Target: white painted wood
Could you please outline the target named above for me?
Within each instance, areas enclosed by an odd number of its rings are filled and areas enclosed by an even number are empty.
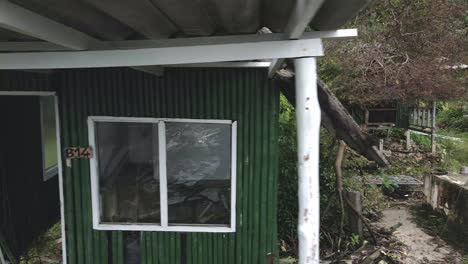
[[[56,165],[45,169],[44,172],[43,177],[43,181],[45,182],[51,179],[56,176],[57,176],[58,172],[58,166]]]
[[[14,53],[6,53],[0,54],[0,69],[37,69],[70,68],[114,67],[161,65],[196,63],[204,63],[228,61],[237,61],[259,59],[284,58],[290,58],[312,56],[323,56],[322,43],[320,39],[308,39],[306,40],[290,40],[236,44],[209,45],[195,46],[145,49],[125,50],[50,52]]]
[[[98,158],[95,154],[90,160],[93,222],[93,229],[98,230],[144,231],[181,232],[197,232],[226,233],[235,232],[236,228],[236,194],[237,139],[237,122],[229,120],[214,120],[192,119],[156,118],[115,117],[106,116],[88,116],[88,125],[89,143],[95,153],[98,152],[95,136],[95,122],[102,122],[150,123],[157,124],[158,132],[159,168],[160,186],[161,214],[161,224],[146,224],[140,223],[136,224],[120,223],[101,223],[100,218],[99,185]],[[169,225],[168,220],[167,175],[166,131],[165,127],[166,122],[202,123],[211,124],[227,124],[231,125],[231,175],[231,221],[230,225]]]
[[[235,232],[236,230],[236,216],[237,209],[236,205],[237,189],[237,122],[233,122],[232,124],[231,131],[232,144],[231,145],[231,224],[230,222],[231,228],[231,232]]]
[[[203,37],[186,38],[164,39],[142,40],[130,40],[105,42],[110,46],[120,49],[136,49],[153,48],[176,47],[183,47],[208,45],[235,44],[265,42],[287,40],[289,39],[288,35],[283,33],[273,33],[271,34],[257,34],[235,35],[225,36]],[[357,36],[357,29],[339,29],[341,30],[329,31],[316,31],[304,33],[301,38],[302,39],[337,38],[343,38],[345,39],[355,37]]]
[[[57,153],[58,155],[57,164],[59,179],[59,191],[60,203],[61,225],[62,251],[62,263],[67,264],[67,239],[66,232],[65,209],[64,186],[63,174],[62,157],[62,150],[60,124],[60,120],[59,105],[58,98],[59,97],[55,96],[55,111],[56,127]]]
[[[35,91],[0,91],[0,96],[5,96],[3,95],[10,96],[55,96],[56,94],[55,92],[51,92]]]
[[[88,117],[88,136],[89,144],[95,154],[90,160],[90,171],[91,179],[90,183],[91,183],[92,212],[93,228],[95,229],[99,228],[101,215],[100,214],[100,203],[99,190],[98,163],[98,159],[97,155],[98,151],[95,136],[95,124],[94,126],[95,121],[92,117]]]
[[[78,50],[97,49],[111,48],[110,44],[93,38],[81,32],[35,13],[16,5],[3,0],[0,0],[0,27],[4,28],[41,39],[50,42],[49,44],[45,43],[40,43],[32,44],[33,42],[24,43],[18,42],[14,42],[14,47],[11,51],[34,51],[38,48],[41,48],[40,51],[50,50],[59,51],[66,49]],[[155,74],[154,69],[141,69],[137,66],[135,70],[141,70],[148,73]],[[3,46],[9,45],[3,42]],[[26,69],[35,69],[33,68],[23,68]],[[5,50],[0,48],[0,51]],[[58,46],[60,48],[54,48]]]
[[[317,96],[317,85],[316,62],[316,58],[301,58],[295,60],[296,82],[296,107],[298,150],[298,171],[299,189],[298,193],[299,201],[299,222],[298,226],[299,248],[299,264],[319,264],[319,241],[320,235],[319,231],[320,221],[319,169],[319,141],[321,112]]]
[[[158,118],[136,117],[125,117],[103,116],[91,116],[88,118],[96,122],[114,122],[137,123],[147,123],[168,122],[176,122],[197,123],[220,124],[231,124],[234,122],[230,120],[203,119],[195,119],[173,118]]]
[[[167,165],[166,136],[166,132],[165,123],[161,121],[158,124],[159,132],[158,130],[159,154],[159,169],[160,191],[160,195],[161,217],[161,224],[162,228],[168,228],[168,202],[167,179]]]
[[[286,26],[284,31],[286,34],[288,39],[297,39],[301,37],[312,19],[317,13],[319,9],[323,4],[324,0],[297,0],[292,13]],[[280,68],[284,62],[284,58],[279,58],[272,61],[269,71],[269,76],[273,77]]]
[[[164,67],[181,68],[235,68],[268,68],[271,64],[271,62],[267,61],[263,62],[229,62],[207,63],[186,64],[170,65],[164,65]]]
[[[3,0],[0,3],[0,27],[26,35],[40,39],[68,48],[76,50],[84,50],[93,47],[100,47],[100,42],[83,33],[42,16],[19,6]]]
[[[441,138],[458,142],[463,142],[465,141],[461,138],[459,138],[443,135],[437,134],[433,135],[437,138]],[[415,130],[410,130],[411,132],[412,133],[425,136],[432,136],[432,134],[430,134]]]
[[[228,44],[237,44],[248,43],[265,42],[287,40],[288,36],[283,33],[274,33],[272,34],[264,34],[260,35],[256,34],[225,36],[203,37],[166,39],[138,40],[113,41],[101,42],[109,49],[139,49],[156,48],[179,47]],[[0,51],[64,51],[70,50],[52,43],[44,42],[0,42]],[[307,32],[302,35],[301,39],[312,39],[335,38],[346,39],[358,36],[357,35],[357,29],[339,29],[341,30],[329,31],[321,31]]]
[[[236,230],[228,226],[174,226],[172,225],[167,227],[163,227],[159,225],[149,224],[100,224],[96,227],[94,227],[95,230],[120,231],[138,231],[161,232],[193,232],[216,233],[232,233]]]

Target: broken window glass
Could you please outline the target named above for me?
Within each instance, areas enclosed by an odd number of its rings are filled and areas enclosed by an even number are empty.
[[[231,165],[231,124],[172,123],[168,122],[166,126],[166,134],[168,201],[168,219],[169,225],[173,224],[230,225]]]

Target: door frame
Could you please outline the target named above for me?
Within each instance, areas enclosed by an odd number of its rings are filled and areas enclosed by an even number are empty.
[[[65,222],[64,194],[63,181],[63,175],[61,147],[60,120],[59,110],[58,99],[56,92],[50,91],[0,91],[0,96],[36,96],[40,97],[51,96],[54,98],[55,110],[55,114],[57,149],[57,162],[59,182],[60,211],[61,219],[61,225],[62,247],[62,263],[67,264],[67,244]]]

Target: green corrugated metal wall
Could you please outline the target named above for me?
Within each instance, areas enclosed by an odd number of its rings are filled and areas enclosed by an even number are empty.
[[[56,72],[53,76],[53,85],[58,92],[60,105],[62,140],[62,147],[88,145],[87,117],[91,115],[184,118],[225,119],[238,120],[237,209],[237,232],[232,234],[212,234],[192,233],[187,235],[187,264],[249,264],[266,263],[266,255],[277,251],[277,222],[276,217],[278,160],[278,123],[279,91],[269,82],[265,69],[166,69],[163,77],[159,78],[129,69],[103,69],[69,70]],[[72,168],[64,167],[66,221],[69,264],[107,263],[124,264],[124,236],[122,232],[93,231],[91,220],[91,202],[89,165],[87,160],[74,160]],[[142,254],[142,263],[161,264],[181,264],[181,235],[176,233],[147,233],[142,234],[141,242]]]

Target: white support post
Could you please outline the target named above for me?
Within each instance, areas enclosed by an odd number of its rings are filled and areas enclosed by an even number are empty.
[[[297,127],[298,147],[299,205],[299,221],[298,225],[299,249],[299,264],[319,264],[320,199],[319,190],[319,139],[321,116],[320,108],[317,96],[317,86],[316,59],[312,57],[307,58],[300,58],[295,60],[296,78],[296,109]]]

